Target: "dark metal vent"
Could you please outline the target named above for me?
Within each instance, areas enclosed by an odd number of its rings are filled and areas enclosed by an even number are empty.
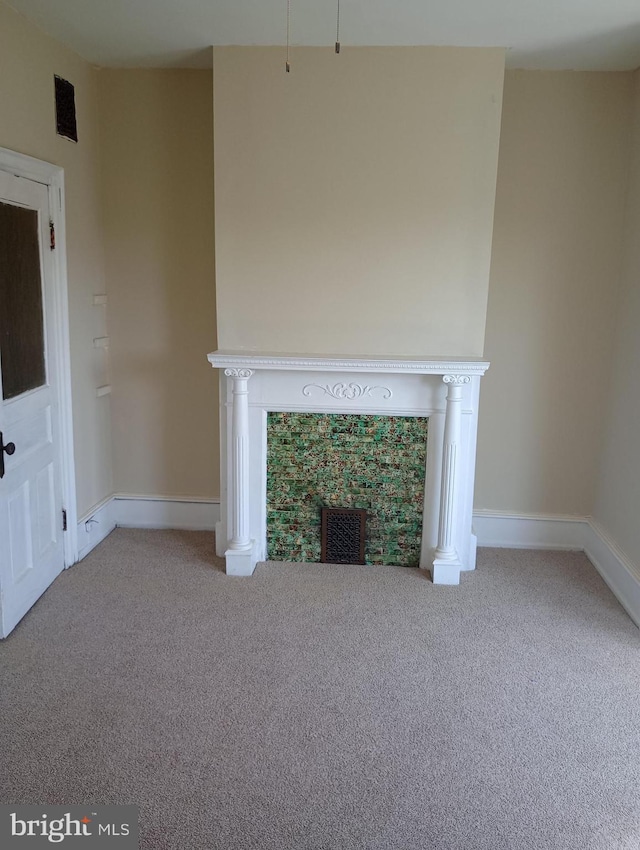
[[[74,86],[69,82],[56,75],[54,76],[55,86],[56,120],[56,128],[58,134],[75,142],[78,142],[76,115]]]
[[[322,508],[321,513],[321,559],[323,563],[365,564],[365,544],[366,510],[360,509],[344,509]]]

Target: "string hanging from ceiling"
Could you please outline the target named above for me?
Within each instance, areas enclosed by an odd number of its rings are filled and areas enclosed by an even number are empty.
[[[285,68],[287,73],[291,72],[290,71],[290,33],[291,11],[291,0],[287,0],[286,30],[286,59]]]
[[[290,61],[291,29],[291,0],[287,0],[286,17],[286,54],[285,69],[288,74],[291,68]],[[337,0],[336,27],[335,53],[339,54],[341,49],[340,36],[340,0]]]

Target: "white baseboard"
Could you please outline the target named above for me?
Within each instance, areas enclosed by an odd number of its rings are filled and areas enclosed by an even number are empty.
[[[117,494],[105,499],[82,517],[77,526],[78,532],[78,561],[82,560],[94,548],[116,527],[199,530],[214,530],[216,524],[220,519],[220,508],[219,501],[185,497],[142,496],[123,494]]]
[[[114,512],[113,497],[108,497],[97,505],[80,519],[77,525],[78,553],[78,562],[82,559],[106,537],[116,526]]]
[[[602,577],[635,624],[640,628],[640,566],[635,566],[601,527],[590,517],[543,516],[518,514],[501,514],[497,512],[479,510],[473,514],[474,530],[478,537],[478,545],[485,547],[567,550],[583,551]]]
[[[186,497],[130,495],[126,494],[117,494],[113,497],[115,522],[117,526],[128,528],[180,529],[193,530],[214,530],[216,522],[220,521],[220,507],[219,500],[210,500]]]
[[[601,527],[591,517],[573,517],[506,514],[490,511],[476,511],[473,516],[474,530],[480,547],[569,550],[584,551],[588,557],[636,625],[640,628],[640,566],[635,566]],[[104,500],[78,522],[79,560],[83,558],[116,527],[200,530],[213,530],[220,521],[220,501],[185,497],[151,496],[117,494]]]
[[[618,547],[601,526],[592,519],[588,528],[584,549],[585,553],[636,625],[640,628],[640,567],[634,565],[630,560]]]
[[[473,513],[473,526],[478,538],[478,546],[484,547],[577,550],[584,550],[584,536],[590,520],[586,517],[562,516],[546,516],[530,514],[506,514],[485,510],[478,510]]]

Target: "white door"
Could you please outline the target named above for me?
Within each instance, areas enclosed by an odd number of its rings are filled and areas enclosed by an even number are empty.
[[[64,567],[64,554],[60,442],[58,431],[55,346],[56,342],[48,190],[45,185],[0,171],[0,434],[0,597],[0,637],[6,637]]]

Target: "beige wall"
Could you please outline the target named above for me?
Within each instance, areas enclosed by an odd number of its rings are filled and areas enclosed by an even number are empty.
[[[503,57],[499,51],[434,49],[329,51],[295,50],[291,75],[284,75],[280,49],[215,50],[218,184],[220,347],[328,353],[481,353]],[[114,492],[217,497],[217,381],[204,356],[216,346],[213,239],[211,74],[191,71],[98,71],[32,26],[0,1],[0,145],[62,165],[66,175],[72,369],[79,513]],[[476,506],[510,512],[589,514],[591,510],[633,560],[640,563],[638,467],[634,427],[640,416],[638,332],[640,255],[635,235],[640,225],[640,80],[630,74],[509,72],[506,78],[485,353],[493,361],[482,390]],[[76,88],[80,141],[76,146],[54,134],[53,73],[71,80]],[[105,355],[93,348],[93,338],[106,334],[105,311],[92,301],[108,285],[112,365],[108,376]],[[636,121],[622,282],[619,286],[632,105]],[[107,284],[104,272],[100,166],[103,172]],[[113,397],[95,398],[95,388],[110,379]],[[111,458],[110,405],[113,409],[113,463]],[[442,319],[457,315],[452,331]],[[605,411],[613,413],[604,433]]]
[[[591,513],[605,419],[618,286],[630,137],[631,73],[513,72],[506,73],[485,352],[492,364],[482,386],[475,507],[510,512],[586,515]]]
[[[414,48],[351,48],[337,56],[328,48],[294,49],[291,74],[285,74],[282,48],[218,48],[214,49],[216,208],[216,267],[219,346],[226,349],[339,354],[482,355],[483,346],[501,106],[504,54],[500,49]]]
[[[104,292],[97,110],[97,72],[76,55],[44,34],[0,1],[0,146],[39,158],[63,167],[65,171],[70,328],[78,511],[80,516],[112,492],[109,397],[96,398],[95,389],[106,381],[105,354],[93,348],[93,339],[105,334],[104,308],[93,306],[93,294]],[[54,73],[74,83],[77,110],[79,142],[74,144],[56,135],[54,104]]]
[[[109,291],[108,317],[112,342],[111,357],[114,476],[116,492],[132,494],[213,497],[218,495],[217,377],[205,358],[216,346],[214,273],[212,80],[210,71],[101,71],[100,75],[101,136],[104,190],[106,269]]]
[[[638,446],[640,419],[640,159],[640,71],[634,75],[633,128],[632,155],[626,221],[623,271],[615,338],[616,342],[611,377],[611,392],[603,411],[607,422],[605,442],[597,488],[594,515],[634,564],[640,568],[640,450]]]

